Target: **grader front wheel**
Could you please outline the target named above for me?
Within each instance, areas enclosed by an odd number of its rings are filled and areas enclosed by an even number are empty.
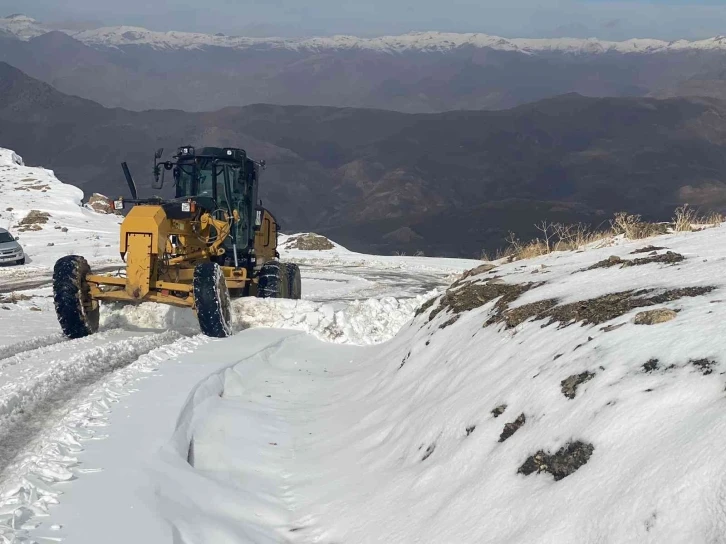
[[[90,294],[90,288],[85,277],[91,272],[90,267],[85,259],[80,256],[71,255],[59,259],[55,264],[53,276],[53,293],[56,312],[63,333],[70,338],[81,338],[97,332],[99,325],[100,310],[98,302],[93,301]]]
[[[210,337],[223,338],[231,335],[232,331],[231,305],[230,296],[222,270],[216,263],[206,262],[197,265],[194,270],[193,289],[197,316],[202,333]]]

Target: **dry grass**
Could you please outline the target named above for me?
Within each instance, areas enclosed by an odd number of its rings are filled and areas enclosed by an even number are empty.
[[[592,230],[589,226],[582,224],[566,225],[559,223],[551,223],[544,221],[535,226],[542,233],[542,237],[526,242],[519,240],[514,233],[510,233],[506,240],[508,245],[503,249],[497,252],[494,259],[509,259],[509,261],[533,258],[557,251],[568,251],[581,249],[596,242],[613,237],[613,232],[609,230]],[[482,260],[488,260],[487,255],[483,253]]]
[[[700,213],[686,204],[676,209],[671,224],[644,221],[640,215],[623,212],[617,213],[610,222],[610,228],[603,230],[593,230],[587,225],[581,224],[567,225],[544,221],[534,226],[542,233],[539,237],[529,241],[522,241],[511,231],[506,239],[507,245],[493,254],[482,252],[481,259],[485,261],[491,261],[504,259],[510,262],[517,260],[529,259],[549,254],[556,251],[569,251],[583,249],[600,241],[608,240],[620,235],[632,241],[666,234],[670,231],[677,232],[688,232],[719,225],[726,221],[726,217],[718,212]]]
[[[703,216],[699,220],[701,225],[702,224],[713,226],[719,226],[726,221],[726,216],[718,212],[710,212]]]
[[[17,224],[18,232],[35,231],[42,230],[42,225],[46,224],[51,217],[49,213],[36,210],[32,210]]]
[[[611,222],[611,226],[612,232],[616,235],[623,235],[627,238],[633,240],[641,239],[659,235],[666,234],[668,230],[668,225],[661,223],[652,223],[643,221],[640,215],[628,214],[624,212],[620,212],[615,215]]]
[[[691,208],[687,203],[676,209],[674,213],[673,222],[673,230],[676,232],[690,232],[696,230],[700,230],[704,227],[709,227],[718,226],[726,220],[721,213],[715,212],[710,212],[704,215],[700,214],[698,210]]]

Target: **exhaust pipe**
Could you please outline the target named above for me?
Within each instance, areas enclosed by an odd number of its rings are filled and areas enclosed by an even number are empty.
[[[137,189],[126,162],[122,162],[121,164],[123,172],[130,190],[131,195],[134,200],[138,199]]]

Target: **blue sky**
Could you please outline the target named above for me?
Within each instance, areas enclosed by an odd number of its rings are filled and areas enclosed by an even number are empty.
[[[361,35],[375,35],[422,30],[437,30],[463,32],[482,32],[510,37],[595,37],[620,40],[635,37],[652,37],[664,39],[694,39],[726,34],[726,0],[359,0],[203,0],[170,0],[164,3],[141,0],[0,0],[0,14],[24,13],[43,21],[84,20],[108,25],[127,24],[162,30],[179,30],[256,35],[301,35],[347,33]]]

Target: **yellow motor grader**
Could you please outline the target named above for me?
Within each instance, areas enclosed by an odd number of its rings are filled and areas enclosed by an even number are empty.
[[[71,255],[59,259],[54,266],[53,284],[55,308],[63,333],[70,338],[80,338],[98,331],[101,301],[139,303],[147,301],[195,309],[202,333],[214,337],[226,337],[232,333],[231,298],[246,296],[300,299],[301,281],[298,265],[280,262],[277,250],[278,225],[272,214],[257,203],[259,175],[266,163],[251,160],[243,149],[185,146],[178,149],[172,160],[161,162],[163,148],[155,153],[153,188],[163,188],[167,171],[172,173],[175,189],[175,199],[151,198],[139,200],[134,181],[125,162],[121,165],[133,198],[114,200],[114,209],[119,210],[131,206],[120,228],[120,254],[126,264],[125,275],[94,275],[83,256]]]

